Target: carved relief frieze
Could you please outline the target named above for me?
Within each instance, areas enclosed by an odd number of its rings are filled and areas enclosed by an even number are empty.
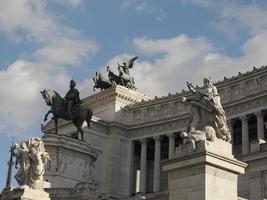
[[[242,113],[251,113],[260,108],[267,108],[267,94],[259,97],[255,97],[250,99],[249,100],[238,103],[238,102],[234,104],[228,104],[224,107],[227,115],[229,117],[231,117],[233,114],[234,116]]]
[[[180,130],[184,130],[186,127],[186,123],[187,125],[188,118],[184,118],[180,119],[174,119],[174,120],[163,123],[155,123],[148,126],[142,126],[134,128],[135,127],[130,128],[128,137],[139,137],[147,135],[161,134],[159,133],[165,134],[168,132],[176,132]]]
[[[267,75],[262,75],[259,79],[259,80],[261,87],[262,90],[267,89]]]
[[[236,174],[223,170],[210,166],[206,166],[205,172],[208,174],[228,180],[237,182],[237,174]]]
[[[136,110],[134,110],[133,113],[133,122],[140,122],[142,119],[142,110],[140,109]]]
[[[245,90],[247,95],[248,95],[258,92],[258,87],[257,83],[255,79],[250,79],[252,80],[247,80],[245,83],[245,89],[244,92]]]

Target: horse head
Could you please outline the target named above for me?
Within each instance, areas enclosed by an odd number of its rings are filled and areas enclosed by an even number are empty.
[[[55,94],[53,90],[47,89],[48,90],[44,89],[45,90],[39,92],[42,94],[42,95],[45,101],[48,106],[52,106],[53,104],[53,98]]]

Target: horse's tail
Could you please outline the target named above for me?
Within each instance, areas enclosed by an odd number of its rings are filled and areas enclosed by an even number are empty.
[[[93,115],[93,111],[89,108],[87,108],[87,113],[86,120],[88,128],[90,127],[91,120]]]

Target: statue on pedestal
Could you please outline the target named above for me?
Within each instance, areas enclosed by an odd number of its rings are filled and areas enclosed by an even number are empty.
[[[12,147],[11,152],[14,157],[16,157],[16,161],[15,166],[17,169],[19,164],[19,168],[15,176],[15,178],[17,182],[20,186],[28,186],[29,188],[36,189],[43,189],[43,184],[44,166],[48,161],[50,158],[48,154],[45,150],[43,141],[40,138],[34,137],[29,140],[25,142],[19,143],[21,144],[16,144]]]
[[[190,113],[191,117],[187,128],[188,134],[182,134],[183,137],[188,137],[195,138],[199,139],[193,139],[194,141],[205,140],[211,140],[211,138],[205,137],[199,137],[198,138],[199,134],[204,136],[207,132],[207,127],[210,127],[209,130],[214,129],[217,138],[224,140],[228,142],[232,139],[226,122],[225,112],[221,104],[220,97],[218,92],[216,86],[214,86],[210,78],[204,78],[204,86],[201,88],[197,88],[192,85],[192,83],[187,82],[187,86],[192,93],[192,96],[187,97],[183,97],[182,101],[190,107]]]
[[[49,114],[51,113],[53,114],[53,118],[55,122],[55,134],[57,134],[58,130],[58,118],[61,118],[67,120],[72,120],[73,124],[76,126],[77,130],[77,137],[79,132],[81,135],[81,139],[84,140],[84,137],[82,127],[83,122],[86,121],[88,127],[90,127],[90,124],[93,113],[91,109],[90,108],[86,108],[82,103],[79,97],[79,92],[75,87],[75,83],[72,79],[70,82],[70,89],[67,93],[64,99],[55,91],[50,89],[44,89],[41,93],[47,105],[51,107],[51,109],[47,112],[45,116],[44,121],[46,121]]]

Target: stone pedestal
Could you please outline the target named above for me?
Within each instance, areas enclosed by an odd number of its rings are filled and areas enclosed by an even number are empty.
[[[239,174],[243,174],[247,164],[235,159],[232,154],[231,144],[220,140],[215,140],[214,142],[202,141],[197,144],[194,152],[190,143],[177,150],[173,159],[162,162],[163,166],[163,171],[168,172],[168,178],[169,200],[220,200],[224,199],[231,200],[237,200],[237,179]]]
[[[98,196],[97,195],[97,190],[98,186],[93,182],[82,182],[78,184],[77,184],[74,189],[72,196],[73,199],[78,200],[99,200]]]
[[[137,103],[142,101],[146,101],[150,100],[150,98],[141,93],[134,91],[122,86],[118,85],[107,89],[101,92],[96,93],[84,99],[83,100],[84,104],[89,107],[93,110],[94,115],[102,120],[109,121],[118,121],[121,123],[127,124],[130,122],[126,119],[128,119],[123,112],[122,108],[123,108],[128,105]]]
[[[95,168],[94,163],[97,158],[97,152],[86,142],[78,140],[62,135],[48,134],[43,135],[43,142],[44,140],[46,150],[50,156],[50,160],[47,164],[44,177],[44,181],[48,181],[51,183],[50,188],[68,188],[73,189],[78,183],[83,182],[91,182],[94,178]]]
[[[49,195],[48,193],[42,190],[34,190],[30,188],[5,188],[1,194],[1,200],[50,200]]]

